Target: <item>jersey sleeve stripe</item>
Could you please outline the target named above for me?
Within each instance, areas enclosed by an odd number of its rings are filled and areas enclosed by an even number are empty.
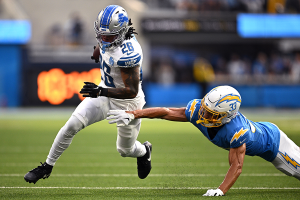
[[[139,64],[140,60],[141,60],[141,56],[139,55],[138,57],[134,57],[129,59],[120,59],[117,63],[118,66],[123,67],[133,67]]]

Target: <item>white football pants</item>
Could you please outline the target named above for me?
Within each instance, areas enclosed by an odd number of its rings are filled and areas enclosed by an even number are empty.
[[[290,139],[287,136],[284,132],[280,130],[280,140],[279,151],[276,157],[272,162],[273,165],[279,170],[285,174],[289,176],[292,176],[300,180],[300,148]]]
[[[106,119],[109,110],[133,110],[142,109],[145,103],[144,97],[137,101],[135,100],[122,100],[114,101],[107,97],[101,97],[96,98],[86,98],[80,103],[64,126],[60,130],[57,135],[54,141],[47,158],[46,162],[51,165],[54,165],[63,152],[68,148],[77,132],[89,125],[102,120]],[[141,124],[141,119],[134,119],[129,125],[121,127],[117,127],[118,134],[116,143],[117,149],[121,156],[126,157],[140,157],[145,155],[146,151],[145,146],[140,143],[137,139],[139,132]]]

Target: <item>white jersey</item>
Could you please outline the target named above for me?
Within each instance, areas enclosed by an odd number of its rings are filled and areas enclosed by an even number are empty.
[[[120,99],[110,98],[113,102],[118,103],[124,103],[130,101],[137,101],[144,97],[144,93],[143,93],[141,85],[142,81],[142,66],[143,56],[142,49],[135,37],[128,40],[124,40],[120,47],[110,51],[102,51],[100,48],[100,54],[99,58],[101,73],[101,81],[100,86],[106,88],[125,88],[123,80],[121,76],[121,72],[120,68],[125,68],[134,67],[139,65],[140,71],[140,79],[139,90],[137,96],[133,99]],[[123,108],[126,109],[131,109],[129,108]]]

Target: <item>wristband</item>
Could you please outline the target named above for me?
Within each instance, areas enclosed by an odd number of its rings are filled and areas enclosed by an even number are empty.
[[[107,88],[102,88],[100,92],[99,96],[106,96],[107,98],[108,90]]]

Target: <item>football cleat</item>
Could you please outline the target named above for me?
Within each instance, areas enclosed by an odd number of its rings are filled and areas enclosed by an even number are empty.
[[[149,142],[147,141],[142,144],[144,145],[146,149],[146,153],[145,155],[141,157],[137,157],[137,163],[138,175],[140,179],[143,179],[147,177],[150,172],[152,167],[151,166],[151,160],[152,144]]]
[[[41,161],[41,165],[36,168],[33,169],[27,173],[24,177],[25,181],[31,183],[33,182],[35,184],[38,180],[42,178],[44,179],[49,177],[52,171],[53,166],[50,165],[45,162],[43,164]]]

